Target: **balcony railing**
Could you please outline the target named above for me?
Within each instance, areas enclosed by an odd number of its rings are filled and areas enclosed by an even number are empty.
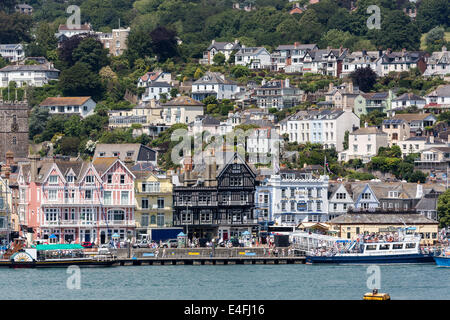
[[[103,220],[98,222],[96,221],[69,220],[68,220],[62,220],[58,221],[45,221],[42,223],[42,227],[60,226],[61,227],[71,227],[92,226],[135,226],[135,220],[113,220],[105,221]]]

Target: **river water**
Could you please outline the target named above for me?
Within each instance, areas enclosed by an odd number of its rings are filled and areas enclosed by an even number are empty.
[[[298,265],[229,265],[217,266],[213,265],[191,266],[128,266],[105,268],[80,268],[80,282],[74,281],[74,275],[65,268],[43,269],[0,269],[0,291],[3,299],[145,299],[153,300],[166,299],[172,300],[184,299],[191,300],[202,299],[211,300],[220,299],[226,300],[281,299],[285,300],[298,299],[350,299],[361,300],[363,294],[370,291],[366,285],[370,276],[367,265]],[[431,264],[419,264],[415,265],[380,265],[380,292],[389,293],[392,299],[450,299],[450,268],[444,268]],[[69,289],[67,282],[71,288],[75,287],[78,282],[81,289]]]

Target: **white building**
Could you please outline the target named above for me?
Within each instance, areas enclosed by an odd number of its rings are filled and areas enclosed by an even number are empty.
[[[279,153],[279,147],[281,142],[280,138],[273,125],[266,125],[258,128],[250,129],[251,133],[248,137],[246,147],[246,151],[249,155],[249,159],[248,162],[252,164],[264,164],[270,166],[274,164],[271,157],[277,157]]]
[[[402,156],[404,157],[410,154],[421,153],[425,150],[434,147],[447,147],[448,145],[447,141],[443,141],[439,139],[436,139],[432,136],[428,137],[422,136],[415,137],[411,137],[399,142],[398,145],[402,152]]]
[[[432,108],[441,109],[444,111],[450,108],[450,85],[441,85],[430,93],[425,96],[426,104],[427,102],[426,108]]]
[[[348,76],[357,69],[370,67],[374,72],[377,72],[377,64],[383,52],[379,51],[368,51],[364,50],[362,51],[358,51],[348,54],[343,58],[342,67],[342,72],[340,75],[342,78]]]
[[[330,148],[335,148],[338,152],[343,150],[343,144],[346,131],[353,132],[354,129],[359,128],[360,120],[351,110],[312,110],[310,111],[301,111],[280,122],[280,135],[287,134],[289,142],[296,142],[299,144],[304,144],[308,142],[313,143],[319,143],[323,145],[325,149]]]
[[[189,97],[185,96],[180,96],[163,104],[161,104],[162,108],[162,115],[161,113],[162,122],[167,125],[172,125],[178,123],[183,123],[188,124],[194,121],[197,116],[202,116],[204,113],[203,104]]]
[[[426,104],[426,99],[423,98],[412,93],[405,93],[400,96],[392,100],[392,109],[397,109],[406,108],[412,106],[416,106],[420,109],[424,108]]]
[[[214,96],[217,100],[228,99],[235,99],[236,94],[240,92],[240,88],[237,83],[233,81],[226,78],[223,74],[216,72],[211,72],[207,71],[202,77],[195,81],[192,85],[192,96],[195,100],[200,101],[204,99],[209,96]]]
[[[24,49],[22,44],[0,44],[0,56],[6,60],[10,62],[17,62],[22,60],[25,58],[25,54]]]
[[[271,62],[271,56],[269,52],[263,47],[242,47],[235,55],[235,65],[241,65],[246,66],[250,69],[260,69],[271,68],[272,63]]]
[[[170,91],[173,87],[167,82],[153,82],[148,84],[143,95],[142,96],[142,100],[145,102],[151,100],[159,101],[161,99],[162,95],[165,95],[166,99],[170,99],[171,98]]]
[[[307,51],[315,50],[319,49],[316,44],[301,44],[296,42],[292,45],[279,45],[271,55],[272,61],[272,70],[277,71],[283,70],[287,73],[297,72],[301,72],[302,68],[302,61]]]
[[[214,57],[217,53],[221,53],[225,56],[225,60],[228,61],[233,51],[238,51],[241,47],[238,40],[237,39],[233,42],[218,42],[214,40],[212,40],[211,44],[203,54],[203,59],[200,59],[200,64],[213,64],[213,59]]]
[[[310,173],[293,170],[281,170],[278,174],[272,175],[264,180],[256,189],[255,198],[256,203],[255,206],[258,211],[258,220],[274,221],[276,225],[283,226],[297,226],[303,222],[320,222],[328,220],[328,192],[329,178],[326,174],[316,177]]]
[[[147,87],[152,83],[157,82],[166,82],[171,84],[172,80],[171,73],[160,71],[162,70],[154,70],[156,71],[148,72],[139,78],[138,83],[138,88],[142,87],[146,88]]]
[[[396,52],[388,51],[384,53],[382,57],[378,61],[377,72],[378,76],[383,77],[387,75],[391,72],[399,72],[408,71],[413,68],[418,68],[419,70],[425,66],[425,52],[410,52],[403,50],[404,51]],[[420,71],[424,71],[425,67],[424,69]]]
[[[445,76],[450,74],[450,53],[444,45],[441,51],[437,52],[433,52],[431,56],[426,59],[427,67],[423,75],[426,76]]]
[[[94,110],[96,106],[96,102],[90,97],[49,97],[44,100],[40,105],[40,107],[47,108],[51,115],[60,114],[68,115],[75,114],[79,115],[84,118],[90,115],[94,114]]]
[[[9,65],[1,69],[0,70],[1,87],[7,87],[10,82],[14,81],[17,85],[17,87],[30,86],[42,87],[43,85],[47,84],[52,80],[58,80],[59,73],[60,71],[54,68],[52,64],[46,63],[47,64],[33,65]]]
[[[360,128],[350,133],[348,143],[349,148],[339,153],[338,157],[339,161],[348,161],[354,159],[360,159],[364,162],[369,162],[372,157],[377,155],[379,147],[388,147],[388,134],[375,127],[363,127],[365,128]]]
[[[69,38],[75,35],[88,34],[92,33],[93,31],[90,24],[87,23],[82,25],[76,26],[77,25],[69,26],[68,26],[64,24],[59,25],[58,32],[54,35],[58,38],[65,37]]]
[[[340,215],[345,214],[354,206],[354,202],[352,198],[352,195],[350,186],[347,187],[344,183],[330,183],[328,190],[329,197],[328,198],[329,207],[328,208],[328,216],[329,220],[330,220]]]

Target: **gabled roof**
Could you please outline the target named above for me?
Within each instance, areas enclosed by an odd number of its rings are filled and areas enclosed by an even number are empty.
[[[213,72],[207,71],[204,75],[194,82],[193,81],[193,85],[204,84],[235,84],[237,83],[233,81],[228,79],[222,74],[218,72]]]
[[[242,47],[241,46],[239,43],[233,42],[220,42],[214,41],[207,49],[207,51],[209,51],[213,48],[214,48],[218,50],[236,50]],[[225,49],[225,45],[226,46],[230,44],[232,44],[232,48],[230,49]]]

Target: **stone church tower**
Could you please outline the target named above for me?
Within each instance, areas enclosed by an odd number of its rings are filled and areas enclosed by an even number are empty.
[[[29,144],[28,129],[29,131],[28,116],[29,107],[26,99],[26,94],[24,97],[24,101],[4,101],[0,92],[0,162],[6,163],[6,153],[9,151],[13,152],[15,159],[24,158],[28,158],[29,148]]]

